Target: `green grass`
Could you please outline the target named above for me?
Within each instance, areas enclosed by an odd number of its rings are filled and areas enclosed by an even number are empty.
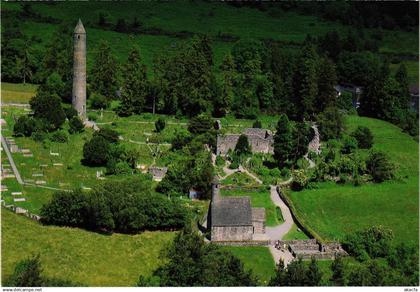
[[[282,240],[302,240],[309,239],[303,231],[298,231],[298,229],[297,225],[293,224],[292,227],[288,233],[283,236]]]
[[[360,125],[367,126],[374,134],[374,148],[386,152],[398,168],[397,174],[399,179],[378,184],[368,184],[357,187],[350,185],[338,185],[329,182],[319,184],[319,188],[297,192],[290,192],[288,195],[292,202],[302,223],[314,230],[324,239],[331,240],[340,240],[347,234],[374,225],[381,225],[391,228],[394,233],[396,242],[405,242],[418,245],[419,227],[419,195],[418,142],[395,126],[383,121],[355,116],[349,116],[346,123],[348,133]]]
[[[70,280],[88,286],[134,286],[140,274],[148,276],[164,261],[159,257],[161,249],[169,244],[173,239],[176,232],[146,232],[136,235],[130,235],[114,234],[110,236],[89,232],[74,228],[43,226],[36,222],[2,209],[2,281],[12,273],[17,262],[39,252],[45,276]]]
[[[256,181],[245,173],[241,172],[236,172],[230,175],[221,182],[224,185],[232,185],[242,187],[258,187],[259,185]]]
[[[276,207],[273,203],[270,197],[270,191],[263,188],[258,189],[260,190],[245,190],[235,189],[231,190],[223,189],[221,191],[222,196],[249,196],[251,199],[251,203],[252,207],[261,207],[265,208],[266,216],[266,226],[275,226],[280,224],[283,222],[283,218],[277,215]]]
[[[38,86],[37,85],[29,84],[15,84],[11,83],[1,82],[1,99],[2,103],[28,103],[32,96],[34,96],[37,88]]]
[[[252,270],[253,274],[259,278],[259,284],[264,286],[268,284],[268,282],[273,275],[274,277],[275,268],[275,264],[271,254],[267,247],[250,247],[228,246],[223,247],[223,248],[230,251],[243,262],[246,270]]]
[[[416,61],[403,61],[405,62],[401,62],[406,66],[410,84],[419,84],[419,63]],[[390,64],[391,73],[394,74],[397,70],[400,64]]]

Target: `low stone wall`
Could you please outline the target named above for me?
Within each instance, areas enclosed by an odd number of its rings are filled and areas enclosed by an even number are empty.
[[[3,204],[3,207],[17,214],[19,214],[27,217],[31,219],[36,221],[40,221],[41,217],[38,215],[31,213],[26,209],[12,205],[7,205]]]
[[[259,241],[253,240],[249,240],[251,241],[222,241],[212,242],[212,243],[223,246],[265,246],[270,245],[270,241],[268,240],[263,240]]]

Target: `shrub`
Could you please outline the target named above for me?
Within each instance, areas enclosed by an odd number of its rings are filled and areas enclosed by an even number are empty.
[[[128,163],[129,162],[123,161],[116,162],[114,161],[116,160],[112,159],[108,161],[107,166],[107,174],[117,174],[115,175],[124,174],[130,174],[132,173],[132,169]]]
[[[237,169],[239,167],[239,163],[237,161],[233,161],[229,166],[228,168],[231,169]]]
[[[163,118],[159,117],[159,118],[155,123],[155,128],[157,133],[160,133],[164,129],[166,125],[166,121]]]
[[[91,140],[85,143],[83,149],[83,161],[82,159],[83,164],[91,166],[104,166],[107,162],[109,158],[110,144],[104,137],[100,136],[94,136]]]
[[[88,116],[88,120],[93,121],[97,121],[98,117],[96,113],[88,113],[87,118]]]
[[[359,231],[355,233],[347,235],[343,242],[343,246],[348,252],[359,260],[366,260],[370,258],[384,257],[390,254],[391,249],[392,245],[393,235],[392,230],[386,228],[382,226],[375,226]]]
[[[225,165],[225,161],[224,158],[219,155],[216,157],[216,161],[215,161],[217,166],[221,167]]]
[[[50,137],[51,141],[61,143],[67,143],[68,141],[68,136],[65,132],[60,130],[60,131],[53,132]]]
[[[30,258],[28,258],[17,263],[14,272],[6,282],[5,285],[11,287],[39,287],[43,286],[43,280],[41,275],[42,271],[39,255],[37,255]]]
[[[395,169],[394,165],[390,162],[385,153],[378,151],[371,151],[366,161],[366,166],[369,173],[372,177],[375,182],[380,182],[394,178],[394,173]]]
[[[100,130],[95,132],[93,135],[93,137],[98,137],[98,136],[102,137],[107,141],[110,143],[114,143],[114,144],[119,142],[119,133],[116,131],[112,129],[108,128],[101,128]]]
[[[356,139],[355,138],[351,136],[345,135],[342,140],[343,145],[341,149],[341,153],[345,154],[349,154],[354,152],[357,148],[358,143]]]
[[[257,120],[255,120],[252,126],[254,128],[262,128],[262,124],[261,121]]]
[[[94,188],[88,196],[79,190],[75,190],[71,192],[56,192],[53,196],[50,202],[43,206],[41,211],[43,223],[63,226],[80,227],[96,231],[105,231],[110,232],[114,231],[126,233],[135,233],[146,229],[153,230],[170,230],[182,228],[189,222],[189,213],[180,200],[174,199],[169,199],[165,196],[160,194],[152,193],[150,182],[145,176],[135,176],[137,177],[119,181],[109,182]]]
[[[304,171],[302,170],[293,170],[292,174],[293,178],[293,180],[291,186],[292,190],[296,191],[300,191],[306,187],[308,183],[308,179]]]
[[[109,102],[106,97],[98,93],[93,92],[89,97],[91,108],[96,109],[104,109],[108,108],[109,104]]]
[[[65,114],[67,119],[70,120],[74,117],[77,116],[78,116],[78,112],[72,107],[68,107],[64,109]]]
[[[69,133],[72,134],[82,132],[84,129],[84,125],[80,118],[78,116],[74,116],[70,119],[69,124]]]
[[[369,129],[369,128],[363,126],[359,126],[351,135],[357,140],[358,147],[362,149],[368,149],[372,147],[373,143],[373,135]]]
[[[43,142],[48,136],[46,132],[40,130],[36,130],[36,131],[32,133],[31,138],[35,141],[39,142]]]
[[[35,120],[31,117],[26,116],[28,115],[23,115],[19,117],[14,126],[14,135],[17,136],[24,136],[26,137],[31,136],[32,132],[34,131],[36,127],[35,124]]]

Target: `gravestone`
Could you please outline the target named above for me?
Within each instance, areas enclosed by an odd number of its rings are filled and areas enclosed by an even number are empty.
[[[14,200],[13,198],[14,202],[23,202],[27,200],[24,198],[14,198]]]
[[[22,195],[22,192],[11,192],[12,197],[13,196]]]

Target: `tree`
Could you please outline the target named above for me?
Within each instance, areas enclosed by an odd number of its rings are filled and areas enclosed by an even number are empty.
[[[188,131],[193,134],[197,135],[198,134],[202,134],[207,132],[211,129],[213,124],[211,119],[208,115],[202,114],[200,114],[195,117],[191,118],[188,124]]]
[[[336,107],[328,107],[321,113],[317,115],[317,121],[319,128],[320,135],[323,140],[335,139],[340,138],[344,125],[343,116]]]
[[[293,145],[292,138],[292,129],[289,121],[287,115],[281,114],[279,119],[274,137],[274,157],[278,164],[281,169],[288,163],[290,154],[292,150]]]
[[[250,272],[246,272],[242,263],[228,251],[222,250],[218,246],[210,244],[205,244],[202,237],[189,229],[185,229],[177,234],[173,242],[166,252],[168,261],[154,272],[152,276],[159,277],[161,286],[179,286],[183,287],[200,286],[255,286],[256,280],[251,276]]]
[[[156,122],[155,121],[155,126],[156,132],[160,133],[161,132],[162,132],[166,125],[166,121],[161,117],[160,116]]]
[[[139,115],[144,109],[147,92],[148,84],[146,76],[146,67],[142,64],[140,56],[140,52],[138,48],[135,47],[130,51],[127,62],[123,69],[123,75],[124,81],[122,89],[121,100],[121,105],[118,111],[120,115],[128,116],[134,113]]]
[[[323,274],[319,267],[317,262],[313,256],[311,259],[311,261],[306,273],[306,285],[311,286],[320,286]]]
[[[354,152],[357,148],[357,144],[358,145],[357,141],[354,137],[346,135],[345,135],[342,140],[343,146],[342,145],[341,153],[345,154],[349,154]]]
[[[109,100],[114,99],[115,97],[116,91],[118,88],[119,69],[118,64],[115,58],[109,45],[106,41],[102,41],[96,51],[92,68],[90,73],[90,78],[89,82],[91,91],[96,92],[105,96]]]
[[[286,286],[287,284],[287,275],[283,259],[281,257],[278,264],[277,263],[276,272],[275,276],[270,279],[269,286]]]
[[[214,78],[208,58],[209,56],[203,46],[197,44],[197,38],[194,38],[191,42],[185,45],[177,47],[173,53],[160,57],[156,63],[155,70],[157,82],[162,90],[162,105],[160,106],[163,112],[171,114],[182,114],[192,116],[211,110],[211,104],[214,98],[213,94],[212,85],[215,83]]]
[[[117,144],[119,141],[119,133],[113,129],[104,127],[105,128],[102,128],[98,131],[94,132],[93,137],[97,137],[98,136],[102,137],[107,141],[110,143]]]
[[[84,125],[80,118],[77,116],[75,116],[71,118],[69,122],[69,133],[72,134],[79,133],[83,131],[84,129]]]
[[[56,93],[67,102],[71,102],[72,81],[73,67],[73,54],[72,33],[71,27],[67,24],[62,24],[54,33],[50,42],[47,46],[43,61],[42,80],[46,80],[52,73],[57,73],[64,84],[61,94]]]
[[[299,257],[298,260],[294,260],[290,263],[289,264],[287,268],[287,286],[305,286],[306,282],[306,268],[304,263],[303,262],[302,258]]]
[[[337,102],[337,96],[336,92],[335,87],[337,83],[337,78],[334,63],[327,58],[323,58],[320,65],[318,79],[318,94],[316,99],[315,108],[316,112],[322,112],[328,107],[332,106],[336,106]]]
[[[369,149],[372,147],[373,143],[373,135],[369,128],[368,128],[364,126],[358,126],[357,129],[350,135],[353,137],[357,140],[357,144],[359,148],[364,149]]]
[[[83,161],[82,159],[83,164],[91,166],[105,166],[109,158],[110,144],[104,137],[100,136],[94,136],[91,140],[85,143],[83,147]]]
[[[339,286],[344,286],[346,283],[345,271],[345,267],[342,259],[341,256],[336,256],[333,262],[331,267],[332,271],[332,275],[331,280],[334,285]]]
[[[17,263],[14,272],[6,282],[6,286],[15,287],[39,287],[43,286],[43,280],[41,275],[42,271],[41,262],[40,264],[39,254],[28,258]]]
[[[222,63],[220,66],[222,77],[220,89],[221,90],[220,94],[215,96],[214,105],[213,103],[214,108],[214,112],[215,116],[223,116],[227,114],[230,110],[232,106],[234,98],[234,83],[237,77],[237,74],[235,70],[235,66],[232,55],[228,53],[224,58]]]
[[[234,152],[239,156],[244,155],[251,153],[251,149],[247,136],[242,134],[243,135],[240,135],[236,145],[235,148]]]
[[[38,90],[37,94],[30,100],[31,107],[34,112],[34,117],[38,119],[42,119],[48,122],[50,129],[54,130],[60,127],[65,121],[65,114],[61,104],[61,100],[55,93],[51,94],[43,89],[42,85]]]
[[[298,160],[304,156],[308,151],[308,145],[310,141],[310,134],[312,130],[307,123],[303,122],[296,122],[293,128],[292,129],[292,148],[289,155],[290,162],[294,165],[296,164]]]
[[[294,78],[294,93],[296,98],[295,102],[297,107],[298,118],[302,119],[304,118],[308,119],[315,112],[315,108],[314,108],[317,95],[318,95],[318,81],[317,77],[318,69],[318,57],[314,48],[312,44],[308,43],[303,48],[297,64],[298,64]]]
[[[409,104],[410,99],[409,86],[409,81],[407,69],[404,63],[401,63],[401,64],[398,68],[395,74],[395,79],[399,85],[399,97],[400,97],[398,101],[400,109],[401,108],[407,108]]]
[[[394,178],[394,169],[395,169],[394,165],[390,162],[385,153],[378,151],[371,151],[366,161],[366,165],[368,172],[372,175],[374,182],[382,182]]]
[[[105,109],[109,107],[110,102],[106,97],[101,94],[94,92],[92,92],[89,97],[90,104],[93,109]]]

